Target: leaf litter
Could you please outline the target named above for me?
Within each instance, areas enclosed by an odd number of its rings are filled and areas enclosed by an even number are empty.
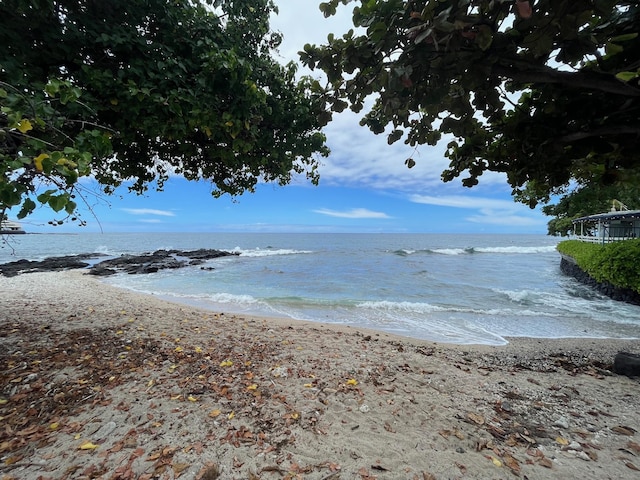
[[[69,325],[12,321],[0,324],[0,359],[5,367],[0,373],[0,470],[3,480],[23,478],[25,474],[38,479],[122,479],[183,478],[201,480],[219,478],[256,479],[407,478],[421,480],[456,476],[509,475],[531,478],[560,475],[568,461],[575,472],[588,462],[616,463],[627,472],[635,469],[639,447],[636,441],[637,417],[616,415],[617,409],[592,401],[579,382],[569,385],[561,379],[590,377],[605,382],[602,363],[580,361],[566,355],[505,362],[505,356],[471,354],[351,333],[330,333],[311,327],[298,330],[240,318],[198,313],[183,320],[169,335],[142,312],[120,311],[114,324],[88,328],[72,325],[76,318],[67,318]],[[456,473],[423,460],[407,461],[402,469],[372,454],[366,439],[384,435],[391,449],[396,440],[416,451],[406,458],[425,459],[431,450],[445,453]],[[352,445],[332,447],[331,436],[350,435]],[[608,456],[597,437],[602,434],[617,453]],[[112,418],[118,427],[109,434],[98,434]],[[326,347],[317,351],[314,336],[325,336]],[[318,446],[313,458],[303,446],[311,441]],[[331,348],[330,334],[342,350]],[[70,444],[74,452],[62,450]]]

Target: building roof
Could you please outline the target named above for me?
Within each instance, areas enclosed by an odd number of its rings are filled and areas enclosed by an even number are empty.
[[[640,219],[640,210],[627,210],[623,211],[608,212],[581,217],[573,220],[572,223],[582,223],[592,221],[609,220],[632,219]]]

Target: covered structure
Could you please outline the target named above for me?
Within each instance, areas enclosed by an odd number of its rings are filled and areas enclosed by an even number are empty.
[[[617,211],[613,208],[611,212],[586,216],[572,220],[575,239],[595,243],[605,243],[640,238],[640,210],[627,210]]]
[[[0,219],[0,234],[22,234],[26,233],[20,224],[16,222],[6,219]]]

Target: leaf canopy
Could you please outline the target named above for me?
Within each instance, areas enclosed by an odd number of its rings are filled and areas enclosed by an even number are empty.
[[[19,218],[30,214],[36,205],[32,197],[56,211],[74,212],[79,177],[93,175],[108,194],[125,181],[133,192],[143,193],[153,181],[161,186],[174,171],[190,180],[205,179],[213,184],[213,195],[251,193],[259,181],[287,184],[294,173],[305,174],[311,182],[318,183],[318,157],[329,153],[320,129],[324,103],[311,90],[313,83],[310,79],[297,80],[295,65],[280,66],[270,54],[280,43],[280,35],[270,32],[268,18],[275,8],[271,0],[217,0],[207,5],[195,0],[31,0],[3,0],[0,4],[0,152],[0,211],[20,207]],[[43,195],[36,192],[42,185],[54,191]]]
[[[445,135],[452,137],[445,154],[451,163],[441,176],[446,182],[461,176],[464,186],[474,186],[484,171],[504,172],[515,194],[532,206],[567,186],[572,179],[606,185],[640,180],[640,46],[640,7],[636,1],[585,0],[330,0],[319,5],[326,17],[335,13],[340,4],[354,4],[353,29],[341,36],[330,35],[325,45],[306,45],[300,54],[302,62],[313,69],[320,69],[328,76],[327,102],[335,113],[348,106],[357,113],[363,110],[370,95],[376,100],[360,122],[376,134],[387,132],[389,144],[402,139],[409,145],[434,145]]]

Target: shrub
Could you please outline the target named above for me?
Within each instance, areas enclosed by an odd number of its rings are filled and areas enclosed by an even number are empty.
[[[558,244],[558,251],[573,258],[578,266],[596,280],[600,282],[607,282],[619,288],[627,288],[640,293],[640,239],[617,242],[612,242],[604,245],[573,240],[565,241]]]

